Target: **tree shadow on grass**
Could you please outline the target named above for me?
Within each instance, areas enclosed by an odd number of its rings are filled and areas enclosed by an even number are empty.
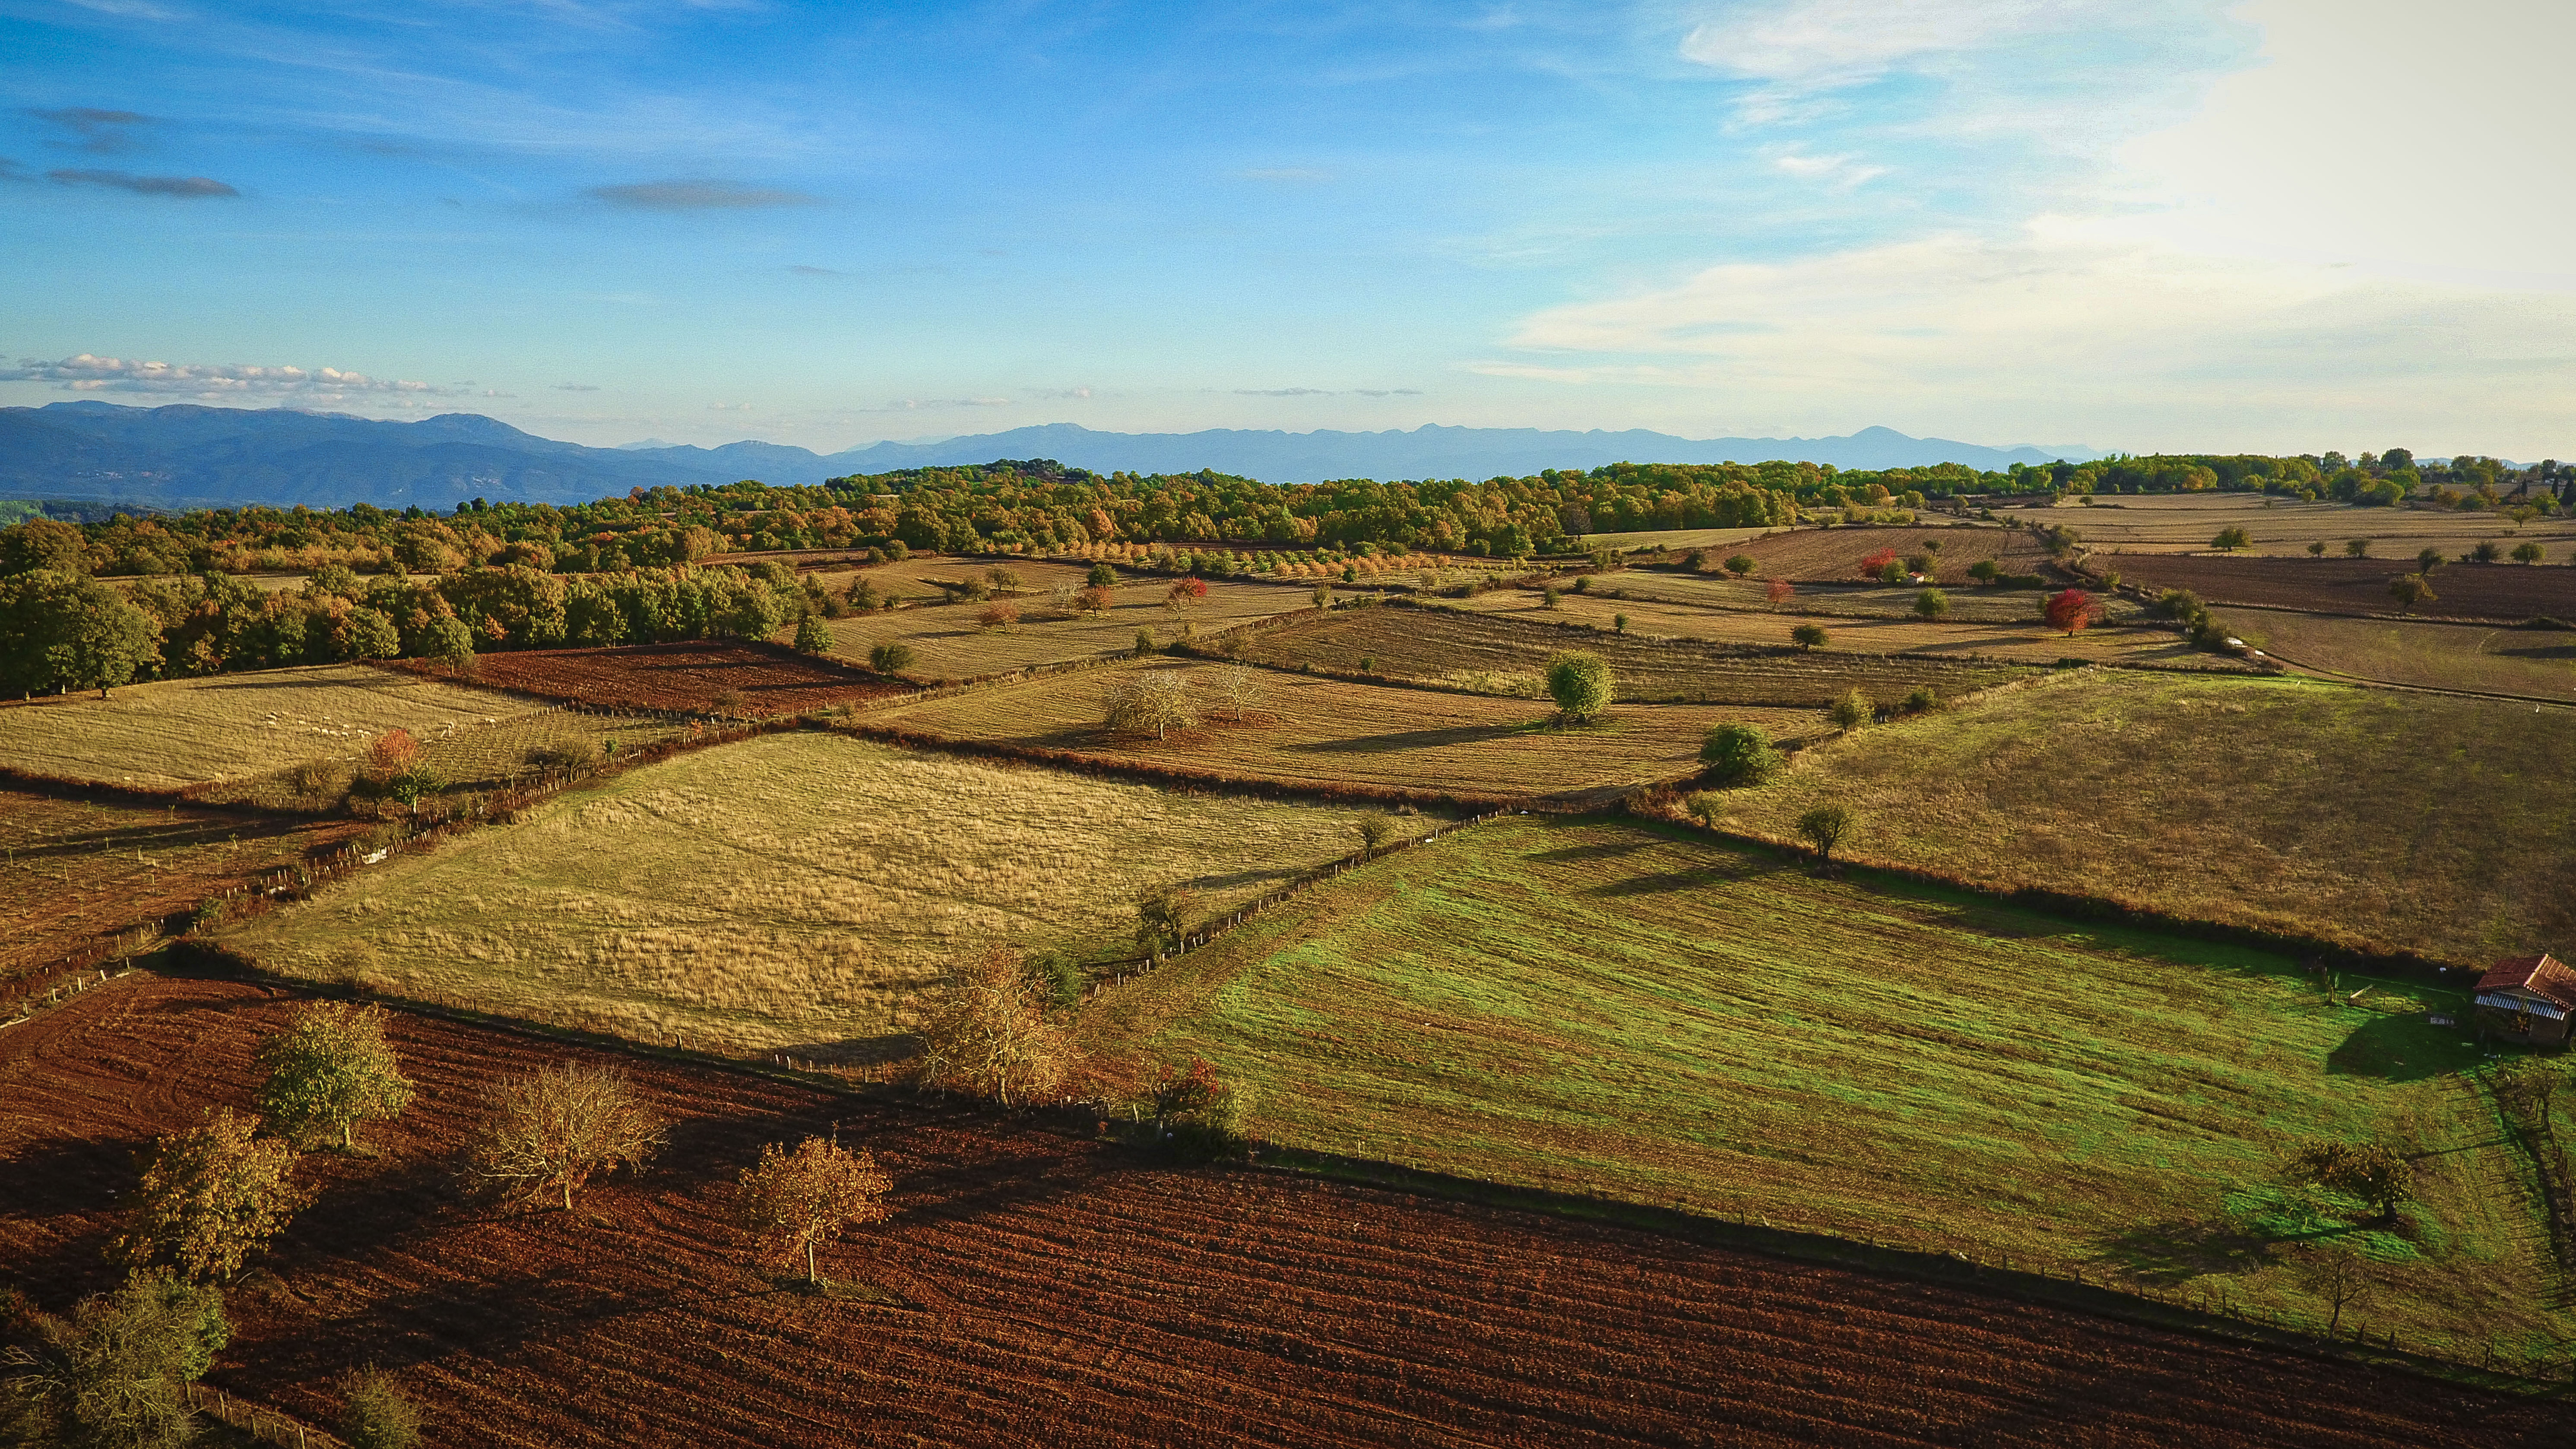
[[[2476,1064],[2482,1058],[2473,1042],[2454,1028],[2431,1027],[2425,1015],[2410,1013],[2377,1014],[2357,1027],[2327,1055],[2326,1068],[2328,1074],[2365,1077],[2394,1082],[2415,1081],[2450,1074]]]
[[[1344,754],[1382,754],[1452,745],[1481,743],[1534,732],[1542,726],[1530,724],[1466,726],[1400,732],[1344,739],[1279,745],[1281,753]]]
[[[2213,1275],[2240,1276],[2258,1271],[2274,1262],[2276,1240],[2223,1215],[2197,1219],[2181,1219],[2139,1226],[2096,1240],[2095,1248],[2139,1278],[2168,1287]]]
[[[1609,898],[1645,895],[1702,888],[1734,883],[1744,878],[1743,873],[1716,868],[1670,871],[1638,876],[1594,887],[1583,893],[1589,896]]]

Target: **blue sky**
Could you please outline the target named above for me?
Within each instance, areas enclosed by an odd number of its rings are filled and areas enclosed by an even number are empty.
[[[1877,423],[1982,442],[2576,455],[2576,276],[2558,70],[2576,37],[2567,5],[2477,0],[2437,9],[2382,0],[1764,0],[1764,4],[810,5],[770,3],[330,4],[0,0],[0,403],[71,398],[323,407],[390,417],[469,409],[580,442],[775,440],[824,448],[1063,421],[1124,430],[1511,425],[1820,434]]]

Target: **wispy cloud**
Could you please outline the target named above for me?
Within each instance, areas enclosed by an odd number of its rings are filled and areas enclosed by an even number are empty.
[[[1857,84],[1933,58],[1990,48],[2040,31],[2081,29],[2105,0],[1789,0],[1785,3],[1749,7],[1692,29],[1681,44],[1684,58],[1733,74],[1799,90]]]
[[[136,145],[135,128],[156,124],[155,119],[132,111],[82,107],[63,108],[29,108],[26,114],[72,132],[78,140],[71,143],[84,151],[107,154],[133,149]]]
[[[586,194],[592,198],[621,208],[665,212],[753,209],[818,205],[819,198],[791,190],[761,187],[720,179],[678,179],[661,181],[591,187]]]
[[[63,185],[84,185],[129,191],[138,194],[186,199],[237,198],[242,194],[229,184],[206,177],[146,176],[111,170],[87,169],[56,169],[46,173],[50,180]]]
[[[467,388],[376,377],[327,367],[310,369],[288,366],[182,364],[81,354],[56,361],[23,358],[15,368],[0,368],[0,381],[56,383],[66,391],[135,393],[213,397],[255,396],[304,398],[320,401],[366,396],[436,397],[466,395]]]
[[[1367,397],[1422,396],[1421,390],[1408,388],[1386,389],[1353,388],[1349,389],[1323,389],[1307,387],[1290,387],[1274,389],[1233,389],[1236,395],[1280,398],[1356,396]]]
[[[1861,163],[1854,155],[1846,154],[1811,156],[1792,151],[1775,157],[1772,164],[1776,170],[1791,176],[1830,184],[1842,189],[1855,187],[1888,172],[1888,167]]]
[[[573,392],[593,392],[601,390],[595,385],[574,383],[555,384],[554,390]]]

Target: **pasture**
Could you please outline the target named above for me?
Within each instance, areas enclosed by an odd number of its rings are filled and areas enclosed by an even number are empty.
[[[1258,695],[1238,722],[1213,699],[1218,665],[1184,666],[1157,662],[1045,677],[874,712],[869,721],[937,738],[997,742],[1193,771],[1328,789],[1351,784],[1417,792],[1542,797],[1598,805],[1635,787],[1694,773],[1701,739],[1718,722],[1746,722],[1781,738],[1812,734],[1827,727],[1815,709],[1657,704],[1616,704],[1599,723],[1577,727],[1554,726],[1551,705],[1521,699],[1362,683],[1270,670],[1256,671]],[[1200,724],[1162,737],[1111,734],[1103,728],[1102,688],[1119,674],[1141,668],[1179,670],[1208,703]]]
[[[1221,912],[1359,847],[1353,809],[1181,795],[1141,786],[910,753],[836,735],[792,732],[685,755],[546,802],[511,827],[483,830],[340,880],[310,899],[224,932],[225,943],[281,973],[630,1037],[862,1062],[900,1053],[921,990],[956,957],[996,944],[1066,950],[1089,960],[1129,955],[1138,893],[1172,887],[1189,895],[1191,920]],[[1410,816],[1398,828],[1428,829],[1430,817]]]
[[[1467,601],[1467,607],[1499,620],[1577,623],[1613,632],[1624,615],[1627,634],[1647,641],[1688,640],[1741,649],[1782,649],[1794,646],[1793,630],[1809,623],[1828,629],[1828,649],[1846,654],[1929,654],[2033,666],[2052,666],[2066,660],[2162,667],[2240,669],[2250,667],[2193,648],[2175,630],[2146,627],[2096,627],[2068,637],[2037,618],[2036,599],[2030,595],[1991,597],[1948,590],[1953,610],[1935,623],[1889,608],[1892,603],[1910,604],[1915,592],[1855,591],[1850,597],[1881,612],[1838,611],[1835,597],[1820,597],[1811,590],[1788,606],[1815,612],[1790,612],[1737,605],[1718,607],[1564,592],[1551,610],[1540,594],[1498,590]],[[1978,623],[1959,616],[1969,613],[2013,617]]]
[[[532,712],[541,707],[525,700],[416,675],[353,663],[190,678],[122,687],[105,701],[85,694],[0,706],[0,766],[41,777],[163,790],[271,774],[306,760],[354,760],[375,737],[398,727],[425,741]]]
[[[2094,554],[2085,561],[2088,569],[2117,571],[2125,583],[2151,592],[2171,588],[2189,589],[2210,603],[2263,606],[2352,615],[2396,615],[2402,608],[2390,591],[2392,581],[2417,569],[2414,557],[2275,559]],[[2576,620],[2576,568],[2498,563],[2438,567],[2429,580],[2435,597],[2418,604],[2412,612],[2429,617],[2517,621],[2542,616]]]
[[[2347,539],[2368,539],[2374,556],[2410,559],[2424,547],[2438,548],[2454,559],[2481,541],[2496,541],[2508,551],[2523,540],[2542,542],[2552,563],[2565,563],[2576,548],[2576,519],[2537,519],[2521,524],[2494,511],[2406,507],[2390,508],[2239,493],[2102,496],[2089,503],[2073,499],[2046,510],[2010,510],[2000,515],[2016,521],[2064,525],[2075,530],[2088,548],[2124,553],[2182,554],[2210,550],[2222,529],[2246,528],[2254,555],[2305,559],[2310,542],[2324,542],[2331,555],[2341,555]]]
[[[1590,1449],[1703,1442],[1715,1424],[1742,1449],[1972,1442],[2007,1449],[2168,1446],[2180,1424],[2208,1449],[2472,1449],[2549,1442],[2564,1406],[2106,1319],[1955,1286],[1780,1259],[1663,1235],[1262,1173],[1189,1170],[1037,1122],[916,1103],[825,1094],[772,1080],[603,1054],[397,1012],[388,1033],[420,1095],[402,1119],[369,1128],[373,1157],[309,1154],[299,1171],[322,1195],[226,1300],[233,1338],[214,1377],[234,1399],[317,1426],[335,1416],[341,1374],[382,1363],[424,1408],[426,1441],[453,1449],[533,1445],[697,1449],[854,1443],[1376,1446],[1415,1443]],[[256,1050],[295,1006],[238,983],[137,977],[0,1037],[0,1086],[26,1113],[1,1140],[0,1249],[28,1295],[51,1311],[115,1281],[98,1248],[133,1177],[133,1144],[250,1099]],[[673,1130],[646,1174],[592,1184],[578,1213],[497,1214],[448,1196],[445,1167],[468,1150],[489,1083],[566,1059],[624,1069]],[[871,1152],[893,1180],[894,1219],[825,1248],[831,1295],[799,1293],[755,1266],[734,1224],[733,1177],[766,1143],[828,1133]]]
[[[1981,880],[2134,901],[2180,915],[2419,951],[2468,967],[2576,941],[2576,777],[2566,769],[2571,717],[2529,704],[2382,691],[2298,678],[2212,678],[2139,671],[2073,671],[1922,718],[1890,723],[1811,749],[1775,784],[1724,796],[1731,827],[1786,840],[1802,811],[1831,801],[1857,816],[1847,853]]]
[[[2300,1276],[2307,1249],[2259,1226],[2286,1156],[2307,1140],[2396,1136],[2428,1154],[2404,1230],[2329,1233],[2321,1250],[2363,1253],[2373,1326],[2463,1343],[2552,1341],[2576,1323],[2541,1304],[2551,1273],[2536,1208],[2508,1183],[2522,1170],[2480,1095],[2450,1075],[2484,1060],[2463,1029],[2430,1026],[2429,1010],[2459,1014],[2466,992],[2375,982],[2352,1004],[2279,956],[2138,931],[2081,925],[1937,890],[1814,876],[1780,857],[1673,827],[1512,816],[1373,863],[1157,972],[1104,991],[1084,1019],[1095,1048],[1170,1060],[1198,1054],[1258,1088],[1261,1131],[1286,1145],[1543,1188],[1746,1217],[1806,1230],[2224,1293],[2232,1303],[2324,1319]]]
[[[2513,695],[2576,705],[2576,630],[2343,617],[2278,610],[2230,607],[2223,618],[2234,633],[2277,658],[2300,668],[2388,683]]]
[[[1263,665],[1291,669],[1306,665],[1446,684],[1457,688],[1536,699],[1544,696],[1544,671],[1552,655],[1569,649],[1598,653],[1612,666],[1622,700],[1717,703],[1823,710],[1854,687],[1889,707],[1919,687],[1948,698],[2029,676],[2029,669],[1946,661],[1858,657],[1846,652],[1790,653],[1789,623],[1762,616],[1779,627],[1767,650],[1649,636],[1633,620],[1627,634],[1570,627],[1560,611],[1470,612],[1447,609],[1374,607],[1338,611],[1249,634],[1238,657]]]
[[[987,605],[975,602],[914,606],[888,612],[854,615],[826,623],[837,657],[864,664],[876,646],[898,641],[914,649],[914,662],[903,671],[906,678],[934,683],[987,677],[1033,667],[1130,651],[1140,630],[1166,642],[1189,635],[1202,637],[1238,624],[1312,606],[1308,589],[1230,581],[1208,581],[1206,597],[1182,610],[1165,606],[1171,580],[1128,581],[1112,591],[1112,607],[1102,615],[1054,614],[1048,594],[1013,598],[1024,618],[1005,627],[990,627],[977,622]]]

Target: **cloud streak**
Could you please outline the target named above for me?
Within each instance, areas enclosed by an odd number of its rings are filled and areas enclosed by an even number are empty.
[[[797,191],[753,186],[730,180],[700,178],[589,187],[586,194],[593,199],[619,208],[667,213],[742,210],[820,205],[818,198]]]
[[[53,109],[29,108],[26,114],[76,133],[78,149],[107,155],[131,149],[137,144],[133,129],[159,123],[154,118],[130,111],[83,107]]]
[[[1400,396],[1422,396],[1421,390],[1408,388],[1390,389],[1323,389],[1307,387],[1291,387],[1274,389],[1233,389],[1235,395],[1244,396],[1285,398],[1356,396],[1378,398]]]
[[[84,185],[129,191],[135,194],[183,199],[236,198],[242,194],[229,184],[206,177],[144,176],[119,171],[94,169],[57,169],[47,172],[47,178],[59,184],[78,186]]]
[[[315,369],[245,365],[178,364],[82,354],[60,360],[22,359],[15,368],[0,368],[0,381],[55,383],[66,391],[158,394],[217,398],[250,396],[302,398],[325,402],[364,396],[439,397],[466,395],[467,389],[406,380],[383,379],[327,367]]]

